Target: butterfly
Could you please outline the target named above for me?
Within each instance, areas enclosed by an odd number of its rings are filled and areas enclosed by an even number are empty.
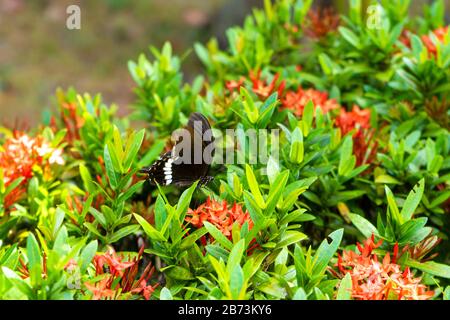
[[[200,113],[197,112],[190,115],[187,126],[175,138],[175,143],[174,147],[163,155],[149,167],[142,168],[140,172],[148,175],[148,180],[153,183],[157,183],[164,186],[169,185],[174,185],[180,187],[189,186],[199,179],[199,186],[203,186],[210,182],[214,177],[207,175],[214,155],[214,138],[212,134],[211,127],[206,117]]]

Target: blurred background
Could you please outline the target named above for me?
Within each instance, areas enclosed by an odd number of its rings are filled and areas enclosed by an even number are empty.
[[[0,125],[13,126],[16,121],[33,126],[39,122],[43,110],[52,108],[54,91],[58,87],[67,88],[72,85],[78,92],[101,93],[106,103],[118,103],[121,115],[127,113],[134,98],[132,90],[134,85],[127,69],[127,61],[131,59],[135,60],[141,52],[149,54],[148,48],[150,44],[159,48],[166,40],[172,42],[175,54],[182,55],[190,51],[195,41],[206,41],[213,36],[218,37],[221,44],[225,43],[224,31],[232,25],[241,24],[245,16],[250,13],[252,7],[262,7],[264,0],[67,0],[0,0]],[[67,30],[66,25],[66,8],[73,3],[81,7],[81,30]],[[192,50],[183,63],[185,78],[188,82],[196,73],[201,72],[201,65]],[[314,6],[334,4],[338,11],[344,11],[347,1],[315,0]],[[412,11],[420,11],[425,0],[412,0]]]

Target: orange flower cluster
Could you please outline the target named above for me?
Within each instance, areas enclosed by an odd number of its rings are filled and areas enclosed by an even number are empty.
[[[153,286],[147,283],[156,269],[150,264],[145,268],[140,278],[136,280],[139,267],[139,263],[142,257],[144,247],[142,246],[137,257],[129,261],[122,261],[122,257],[118,256],[113,249],[103,254],[94,256],[94,265],[96,269],[96,276],[105,275],[102,279],[93,284],[88,282],[84,284],[88,290],[92,292],[94,300],[105,299],[118,299],[120,294],[141,294],[148,301],[159,283]],[[105,265],[109,271],[105,272]]]
[[[322,92],[311,88],[309,89],[304,89],[299,86],[297,92],[293,91],[288,91],[285,96],[281,100],[282,108],[293,110],[294,114],[297,116],[301,116],[305,107],[307,103],[311,100],[316,108],[320,107],[323,113],[327,113],[331,110],[339,108],[339,105],[335,99],[328,99],[328,92]]]
[[[303,27],[304,31],[306,35],[312,38],[322,38],[329,34],[330,32],[334,32],[339,27],[340,21],[339,15],[330,7],[321,7],[309,11]]]
[[[7,139],[0,151],[0,167],[3,172],[3,181],[6,187],[18,178],[23,177],[23,182],[6,197],[4,205],[7,208],[17,201],[25,191],[25,186],[29,179],[33,178],[33,169],[40,167],[43,171],[45,176],[49,174],[50,164],[55,164],[64,165],[64,160],[62,157],[62,149],[51,148],[49,144],[45,142],[43,137],[39,136],[35,138],[31,138],[26,134],[19,131],[15,131],[12,137]]]
[[[427,300],[434,296],[434,292],[428,290],[427,286],[420,283],[421,279],[413,276],[408,267],[402,272],[400,265],[396,264],[398,249],[397,244],[394,248],[393,259],[388,252],[380,263],[377,256],[372,252],[382,244],[382,239],[376,244],[373,237],[366,239],[362,247],[359,243],[357,245],[359,253],[350,250],[344,251],[342,256],[338,255],[338,261],[337,266],[340,273],[332,272],[339,277],[343,277],[345,274],[350,273],[352,280],[352,298],[359,300],[386,300],[390,299],[407,300]]]
[[[284,80],[277,84],[280,76],[279,73],[275,74],[271,82],[269,83],[265,80],[261,79],[261,70],[256,71],[258,72],[250,71],[249,78],[252,83],[252,90],[259,98],[264,99],[268,98],[268,97],[277,90],[279,98],[283,93],[285,85]],[[225,82],[225,86],[230,93],[231,93],[243,86],[246,79],[245,77],[240,77],[239,80],[230,80]]]
[[[421,39],[426,47],[430,57],[434,56],[435,58],[437,54],[437,49],[430,36],[426,35],[421,35]],[[447,25],[446,27],[442,27],[437,29],[431,32],[436,36],[436,37],[439,42],[444,42],[446,36],[448,32],[449,28]],[[407,47],[411,47],[411,33],[408,29],[404,29],[400,37],[400,41],[406,45]]]
[[[225,82],[225,86],[230,93],[236,90],[239,90],[240,87],[243,86],[245,79],[245,78],[241,76],[239,79],[240,80],[230,80]]]
[[[62,102],[60,112],[61,118],[67,130],[67,134],[66,139],[71,145],[76,140],[80,140],[80,136],[79,129],[83,126],[85,121],[83,117],[79,116],[77,113],[77,107],[76,103]]]
[[[208,198],[205,203],[201,205],[195,210],[189,209],[185,220],[190,223],[195,227],[199,228],[203,226],[203,221],[208,221],[221,231],[224,235],[230,239],[232,238],[232,227],[235,222],[241,226],[246,222],[248,223],[249,231],[253,226],[253,222],[247,210],[244,214],[242,206],[235,203],[230,208],[225,199],[221,202]]]
[[[432,41],[430,36],[424,35],[421,38],[428,50],[429,54],[436,56],[437,54],[437,49],[435,45]],[[442,27],[435,30],[433,32],[439,42],[444,42],[445,37],[448,32],[448,26],[444,27]]]
[[[373,141],[373,131],[370,127],[370,109],[365,109],[361,110],[357,105],[354,105],[352,111],[347,112],[343,107],[340,113],[335,120],[335,125],[341,130],[341,134],[344,135],[354,130],[356,130],[353,135],[353,153],[355,154],[357,161],[357,165],[359,166],[365,163],[371,163],[375,157],[377,143]]]
[[[259,72],[255,72],[251,71],[249,77],[253,84],[252,88],[253,92],[261,98],[266,98],[276,91],[278,92],[279,98],[283,93],[285,85],[284,79],[277,87],[277,82],[279,78],[279,73],[275,74],[272,80],[269,84],[264,80],[261,79],[261,70],[257,71]]]

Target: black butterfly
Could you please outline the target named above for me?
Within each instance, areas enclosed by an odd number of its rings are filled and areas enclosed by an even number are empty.
[[[154,164],[149,167],[142,168],[139,172],[148,174],[148,179],[153,183],[157,183],[160,185],[188,186],[198,180],[200,186],[205,185],[214,178],[207,175],[208,173],[214,152],[214,139],[209,122],[201,113],[192,113],[184,132],[185,134],[178,137],[172,150],[162,155]],[[184,142],[184,138],[188,138],[188,141]]]

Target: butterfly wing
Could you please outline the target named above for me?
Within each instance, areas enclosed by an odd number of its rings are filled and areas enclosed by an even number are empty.
[[[190,117],[187,126],[183,129],[186,129],[187,136],[190,140],[190,143],[182,144],[182,137],[177,138],[174,148],[170,151],[166,153],[150,167],[142,169],[141,172],[148,174],[150,181],[163,185],[189,186],[195,181],[200,179],[200,184],[205,184],[211,180],[207,175],[214,152],[214,146],[210,155],[203,157],[203,153],[210,143],[214,143],[214,137],[212,136],[211,127],[206,117],[199,113],[193,113]],[[190,155],[187,159],[183,158],[183,154],[186,150]]]

